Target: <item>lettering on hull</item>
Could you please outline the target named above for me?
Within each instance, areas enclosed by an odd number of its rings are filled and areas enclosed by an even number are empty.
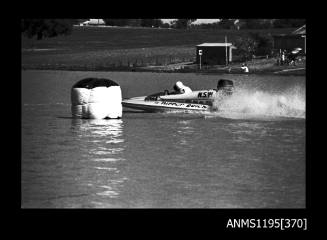
[[[198,98],[208,98],[212,97],[212,96],[214,92],[210,91],[205,91],[207,92],[199,92],[198,94]]]
[[[210,106],[198,104],[181,103],[173,102],[159,101],[155,101],[154,104],[159,105],[169,106],[181,108],[185,108],[198,109],[206,109]]]

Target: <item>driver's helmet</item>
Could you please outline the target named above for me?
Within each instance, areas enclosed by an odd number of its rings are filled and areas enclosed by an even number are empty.
[[[177,81],[174,86],[174,90],[177,91],[181,91],[179,90],[183,89],[184,86],[182,82],[181,81]]]

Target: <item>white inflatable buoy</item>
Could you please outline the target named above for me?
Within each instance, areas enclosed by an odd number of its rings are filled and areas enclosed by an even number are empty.
[[[75,118],[86,118],[95,119],[114,118],[114,119],[122,117],[122,95],[120,86],[112,80],[106,79],[90,78],[86,78],[74,84],[71,90],[71,106],[72,116]]]

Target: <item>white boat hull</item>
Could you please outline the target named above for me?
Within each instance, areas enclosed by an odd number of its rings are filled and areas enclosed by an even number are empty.
[[[123,100],[122,103],[123,106],[129,108],[141,110],[145,111],[156,112],[168,111],[181,110],[202,111],[209,111],[211,110],[211,106],[204,104],[187,103],[168,101],[170,100],[150,101],[145,101],[145,96],[141,97],[137,97]]]
[[[123,107],[153,112],[164,111],[186,110],[193,111],[210,111],[215,110],[213,106],[214,102],[232,94],[233,86],[233,82],[230,80],[226,80],[222,79],[218,81],[217,89],[201,90],[194,91],[186,93],[178,94],[174,93],[170,93],[166,90],[163,92],[156,93],[146,96],[136,97],[122,100]]]

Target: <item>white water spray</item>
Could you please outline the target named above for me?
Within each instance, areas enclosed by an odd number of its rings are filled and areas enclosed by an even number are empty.
[[[235,91],[232,96],[228,97],[223,100],[218,99],[214,101],[213,107],[219,110],[211,114],[223,117],[239,119],[248,118],[273,118],[278,117],[301,118],[305,118],[305,89],[296,86],[295,88],[289,89],[281,93],[273,94],[273,93],[255,90],[240,89]]]

